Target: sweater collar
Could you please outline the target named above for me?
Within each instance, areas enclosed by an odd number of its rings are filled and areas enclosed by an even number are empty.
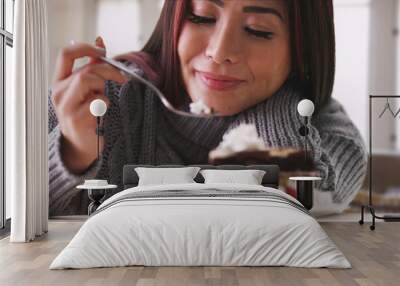
[[[184,138],[193,142],[193,143],[209,149],[216,147],[222,139],[222,136],[234,120],[235,116],[214,117],[208,118],[187,117],[178,115],[169,111],[163,106],[160,104],[163,116],[162,117],[172,128]],[[189,106],[191,102],[187,94],[183,93],[182,96],[186,99],[181,109],[190,112],[190,108]]]
[[[234,128],[242,123],[253,123],[255,124],[260,135],[263,135],[264,130],[260,130],[260,124],[253,120],[259,120],[266,121],[266,110],[274,111],[270,109],[282,108],[289,111],[289,106],[278,106],[282,105],[276,102],[277,97],[281,99],[293,96],[295,81],[291,78],[288,79],[275,94],[258,104],[237,114],[232,116],[205,118],[188,117],[180,116],[169,111],[160,103],[160,107],[162,110],[163,118],[173,127],[180,135],[196,144],[200,145],[209,149],[215,148],[220,142],[224,133],[229,130]],[[182,95],[185,100],[182,109],[189,112],[190,110],[189,106],[191,102],[188,94],[182,92]],[[263,138],[266,142],[269,138]],[[295,100],[296,96],[292,98]]]

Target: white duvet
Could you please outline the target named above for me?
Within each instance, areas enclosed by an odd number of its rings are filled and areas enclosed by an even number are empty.
[[[108,267],[135,265],[156,266],[281,266],[349,268],[350,264],[341,252],[330,239],[315,219],[292,205],[273,200],[265,200],[261,198],[231,197],[202,197],[144,198],[136,200],[119,200],[124,197],[138,192],[178,190],[204,191],[205,187],[222,191],[255,190],[268,192],[299,204],[296,200],[279,190],[262,186],[230,184],[195,184],[187,184],[137,187],[124,190],[105,201],[99,208],[99,212],[88,219],[71,241],[50,265],[50,269]]]

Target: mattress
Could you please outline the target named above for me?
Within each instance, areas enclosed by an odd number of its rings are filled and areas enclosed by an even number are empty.
[[[119,193],[106,200],[98,209],[82,226],[75,236],[50,265],[50,269],[114,267],[138,265],[151,266],[276,266],[350,268],[350,264],[343,254],[330,239],[318,223],[298,201],[280,190],[264,186],[231,184],[206,184],[193,183],[185,184],[142,186],[130,188]]]

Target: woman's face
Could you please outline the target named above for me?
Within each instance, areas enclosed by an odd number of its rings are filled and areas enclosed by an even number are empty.
[[[289,74],[291,65],[290,52],[290,41],[287,12],[283,0],[191,0],[192,9],[185,22],[178,43],[178,51],[183,79],[187,91],[193,101],[201,99],[209,106],[222,115],[233,115],[263,101],[275,93],[285,81]]]

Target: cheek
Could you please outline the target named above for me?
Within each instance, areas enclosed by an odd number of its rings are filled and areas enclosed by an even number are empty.
[[[184,31],[185,30],[183,30],[179,38],[178,43],[178,56],[182,66],[183,65],[184,65],[188,57],[188,52],[190,52],[190,41],[188,41],[188,37]]]
[[[253,55],[258,54],[260,56],[253,57],[249,65],[253,75],[254,81],[254,87],[258,90],[254,93],[261,97],[267,98],[278,90],[288,77],[291,67],[289,43],[285,43],[264,49],[258,53],[253,53]]]
[[[187,90],[187,88],[189,83],[190,75],[190,62],[193,57],[194,57],[193,52],[193,46],[191,38],[192,38],[190,33],[188,33],[187,28],[183,28],[179,38],[178,43],[177,51],[180,63],[180,67],[182,79],[181,79],[183,84]]]
[[[182,30],[178,42],[178,46],[177,50],[180,63],[181,77],[182,83],[185,89],[189,96],[193,100],[197,97],[193,95],[193,89],[191,88],[193,80],[194,72],[194,64],[198,56],[201,52],[200,37],[195,33],[191,30],[190,26],[186,24]]]
[[[200,54],[203,46],[204,38],[197,33],[193,32],[189,24],[185,24],[183,28],[178,41],[178,55],[180,60],[183,67],[190,62],[190,60]]]
[[[184,28],[181,33],[178,42],[178,56],[182,63],[186,61],[184,60],[188,57],[187,53],[190,52],[190,37],[185,28]]]
[[[290,51],[289,44],[285,41],[272,45],[268,46],[254,54],[258,54],[258,56],[252,58],[252,62],[256,73],[261,76],[265,76],[269,77],[271,76],[276,77],[280,77],[284,75],[290,68]]]

